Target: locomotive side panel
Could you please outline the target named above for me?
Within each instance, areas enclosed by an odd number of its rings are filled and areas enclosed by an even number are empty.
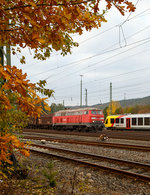
[[[101,129],[104,127],[104,116],[101,110],[96,110],[98,109],[93,108],[93,110],[87,109],[88,108],[84,108],[82,109],[68,110],[56,112],[54,117],[53,118],[53,127],[56,129],[58,129],[62,127],[65,128],[65,127],[73,129],[79,129],[77,128],[83,129],[81,128],[86,129],[91,128],[96,129],[96,128],[100,130]],[[94,112],[96,113],[91,113]]]

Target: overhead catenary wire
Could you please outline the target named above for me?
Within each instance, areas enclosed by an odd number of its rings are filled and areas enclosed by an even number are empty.
[[[121,47],[117,47],[117,48],[109,50],[104,49],[103,51],[102,49],[103,52],[90,57],[89,58],[89,59],[93,57],[99,56],[104,54],[112,52],[116,50],[119,50],[120,48]],[[135,33],[134,33],[126,38],[126,39],[131,38],[131,37],[136,35],[142,32],[143,31],[148,29],[149,27],[150,29],[150,26],[146,26],[146,27],[140,30]],[[50,71],[45,71],[41,73],[38,73],[32,76],[32,77],[35,76],[45,73],[49,72]],[[54,75],[52,75],[48,76],[45,80],[49,80],[47,79],[54,77]],[[57,67],[59,68],[52,69],[50,70],[55,70],[61,68],[66,68],[64,67]],[[118,43],[116,43],[111,46],[112,47],[116,45],[118,45]],[[66,72],[66,70],[62,71],[61,72],[61,73]],[[88,58],[84,59],[83,60],[88,60]],[[78,62],[82,62],[82,60],[80,61]],[[55,74],[56,76],[59,74]],[[70,65],[72,65],[71,62]]]
[[[150,68],[148,67],[146,67],[141,69],[133,71],[131,71],[124,74],[126,74],[132,73],[138,71],[140,71],[145,70]],[[115,77],[116,77],[116,75],[112,76]],[[123,75],[123,74],[119,74],[122,75]]]
[[[82,44],[82,43],[86,42],[93,38],[97,37],[115,28],[120,25],[119,23],[119,25],[115,25],[98,34],[91,37],[81,42],[80,43],[80,48]],[[144,13],[150,10],[150,8],[147,8],[147,9],[134,16],[127,20],[128,21],[129,21],[140,16]],[[24,68],[29,68],[30,66],[30,68],[35,65],[37,66],[37,64],[43,63],[41,61],[37,61],[35,64],[35,62],[31,64],[29,62],[29,67],[28,65]],[[33,77],[34,76],[41,75],[38,73],[34,75],[31,76]],[[47,71],[43,71],[41,74],[47,73]],[[52,56],[52,57],[60,54],[58,54],[58,53]],[[53,70],[58,69],[55,67],[54,69],[50,69]],[[22,56],[21,53],[20,55]],[[30,75],[29,78],[31,77]],[[50,71],[49,69],[48,71]]]
[[[133,84],[125,84],[124,81],[122,85],[118,87],[118,82],[113,82],[114,87],[113,88],[114,91],[119,91],[117,90],[122,91],[122,90],[124,91],[127,87],[127,90],[130,90],[130,88],[137,88],[138,85],[138,90],[140,89],[139,86],[141,86],[143,90],[142,84],[143,85],[144,83],[144,87],[149,84],[149,78],[147,82],[148,83],[142,82],[136,82]],[[103,88],[99,89],[100,90],[93,91],[89,90],[88,94],[91,95],[96,94],[94,93],[99,94],[101,90],[102,95],[103,94],[106,94],[104,93],[109,92],[109,88],[107,83],[106,82],[107,86],[106,85],[104,86],[103,84]],[[60,96],[63,97],[65,96]],[[73,96],[76,97],[78,96]],[[129,82],[129,79],[128,80]],[[132,90],[133,92],[133,89]]]
[[[131,48],[130,48],[125,51],[123,51],[121,52],[108,57],[98,62],[91,65],[89,66],[91,67],[99,63],[101,63],[111,59],[117,56],[125,53],[140,46],[149,42],[150,42],[150,38],[149,38],[142,40],[135,43],[138,43],[142,41],[147,40],[145,42]],[[106,68],[106,65],[101,65],[103,66],[98,66],[101,68],[105,66]],[[58,80],[57,78],[57,81],[62,79],[63,78],[59,78]],[[130,44],[130,45],[134,45],[132,44],[134,43]]]
[[[84,40],[80,42],[80,46],[81,45],[86,42],[90,41],[90,40],[99,36],[117,27],[123,23],[123,22],[121,23],[117,25],[115,25],[109,28],[102,32],[90,37],[89,38]],[[126,20],[126,22],[127,22],[142,15],[144,13],[148,11],[150,11],[150,8],[147,9],[134,16],[129,19],[129,16]],[[124,22],[125,23],[125,20]]]
[[[122,93],[124,93],[124,91],[128,92],[129,91],[131,90],[129,89],[128,88],[132,88],[131,92],[129,94],[133,93],[133,91],[137,91],[136,90],[140,93],[141,92],[139,86],[140,85],[144,84],[144,85],[146,88],[147,89],[148,89],[146,85],[145,84],[145,82],[141,83],[136,83],[132,86],[133,85],[126,85],[119,87],[113,87],[113,91],[119,91],[120,94],[122,90]],[[92,94],[92,98],[94,94],[94,97],[96,92],[97,95],[95,96],[97,96],[101,95],[99,96],[104,97],[106,92],[108,95],[109,93],[109,89],[107,85],[107,89],[104,90],[104,88],[101,92],[100,90],[94,92],[92,91],[91,93],[90,89],[88,93],[90,97]],[[148,84],[150,82],[147,82],[147,86]],[[143,91],[143,87],[141,86],[141,87]],[[118,92],[115,92],[116,95]],[[75,99],[77,96],[74,96]],[[127,89],[125,91],[125,88],[127,88]],[[134,88],[138,88],[136,89],[134,89],[133,88]],[[57,99],[58,101],[58,96]],[[146,91],[148,90],[144,90]],[[63,97],[62,95],[61,97]]]
[[[127,88],[133,88],[134,88],[138,86],[139,87],[141,85],[146,84],[144,85],[149,85],[149,83],[144,84],[146,83],[144,82],[141,83],[140,81],[139,83],[137,83],[133,85],[134,84],[125,85],[118,87],[113,87],[114,92],[115,91],[120,90],[118,91],[123,90]],[[91,91],[87,94],[91,95],[89,94],[99,93],[100,91],[101,90],[97,90],[95,91]],[[103,90],[103,94],[105,91],[109,91],[109,89],[105,90],[107,89]],[[139,89],[139,88],[138,87],[138,89]],[[133,90],[134,89],[132,89],[132,90]]]
[[[80,71],[85,69],[85,67],[82,68],[72,73],[67,74],[67,75],[62,76],[64,77],[59,77],[59,79],[57,79],[57,81],[67,77],[70,76],[75,73],[80,72]],[[97,62],[93,64],[87,66],[87,68],[92,67],[107,60],[108,58],[110,58],[108,59],[113,58],[113,56],[109,57],[105,59]],[[123,54],[121,53],[126,53],[126,52],[135,48],[138,47],[138,46],[131,48],[126,51],[122,52],[121,52],[118,54],[114,55],[114,57],[118,55]],[[136,45],[136,43],[141,42],[145,40],[149,40],[150,38],[146,38],[148,39],[143,39],[139,41],[135,42]],[[50,77],[51,79],[51,76],[48,76],[45,80],[47,81]],[[115,49],[110,51],[110,52],[118,50],[119,48]],[[131,46],[133,44],[135,43],[133,43],[128,45],[129,46]],[[51,83],[56,81],[54,80],[55,81],[51,81]],[[144,44],[140,44],[139,47],[140,46]],[[99,66],[102,67],[104,66]],[[65,72],[67,71],[62,71]]]
[[[129,18],[133,12],[130,12],[128,16],[120,25],[122,26],[123,25],[128,21],[129,21]],[[139,2],[139,0],[137,0],[136,4],[135,2],[135,8]]]
[[[76,61],[70,63],[56,68],[57,67],[49,69],[45,71],[32,75],[32,77],[40,75],[48,72],[51,71],[58,69],[64,68],[67,67],[72,64],[72,65],[77,63],[81,63],[79,62],[90,59],[90,58],[91,57],[87,58]],[[115,27],[119,26],[117,25],[114,26],[101,33],[102,34],[114,28]],[[149,8],[144,11],[138,14],[139,15],[140,15],[145,12],[149,10],[150,10],[150,8]],[[133,16],[130,20],[133,18],[137,17],[138,16]],[[96,56],[98,55],[95,55],[92,57]],[[29,77],[31,77],[30,75]]]
[[[102,83],[105,83],[106,81],[111,79],[114,78],[122,76],[125,76],[133,73],[140,72],[144,70],[146,70],[150,69],[149,65],[148,67],[146,67],[138,69],[132,71],[128,71],[124,73],[112,75],[112,76],[102,78],[96,79],[92,81],[88,81],[83,83],[87,85],[89,82],[91,84],[93,82],[98,82],[96,81],[100,82],[99,81]],[[150,52],[150,50],[145,50],[141,52],[139,52],[136,54],[128,56],[129,57],[137,55],[144,52]],[[60,91],[61,90],[65,90],[66,88],[66,87],[64,88],[60,87],[62,88],[55,88]],[[78,84],[67,87],[69,90],[70,87],[71,88],[78,86],[76,85]]]
[[[101,58],[93,59],[81,62],[82,63],[78,62],[81,64],[80,68],[78,68],[78,63],[72,65],[75,65],[73,66],[69,66],[65,68],[63,68],[63,65],[64,67],[65,63],[60,64],[58,60],[57,61],[57,68],[58,66],[58,65],[62,67],[61,68],[59,68],[55,69],[59,71],[52,71],[50,76],[52,76],[51,79],[46,80],[48,81],[47,85],[50,87],[52,87],[54,83],[53,82],[51,86],[51,81],[52,81],[57,77],[53,77],[57,74],[58,76],[56,80],[55,81],[55,87],[58,82],[58,84],[56,88],[56,93],[54,94],[58,95],[55,97],[57,98],[59,94],[59,96],[64,95],[64,91],[62,94],[60,91],[60,90],[64,89],[65,93],[65,97],[64,98],[67,98],[67,99],[65,102],[67,105],[67,101],[69,102],[69,99],[70,97],[74,97],[73,98],[72,104],[73,102],[77,102],[78,101],[74,99],[77,97],[79,98],[78,92],[78,88],[76,87],[76,89],[74,84],[73,86],[69,86],[69,85],[77,83],[76,86],[78,86],[79,84],[79,81],[77,77],[78,71],[81,75],[82,74],[87,74],[87,78],[86,75],[85,75],[84,84],[85,87],[89,86],[88,87],[88,92],[90,97],[95,96],[93,95],[99,96],[99,92],[92,94],[92,92],[97,90],[98,84],[99,86],[100,84],[100,89],[106,89],[108,84],[111,80],[111,76],[115,87],[115,84],[117,87],[117,80],[118,82],[118,87],[123,86],[123,83],[127,85],[117,90],[116,91],[117,95],[119,95],[119,90],[120,92],[120,93],[124,91],[122,90],[128,90],[133,93],[134,92],[139,89],[141,91],[142,91],[142,87],[145,89],[146,87],[144,88],[144,84],[142,84],[143,83],[144,79],[143,79],[145,75],[145,81],[146,79],[148,83],[148,78],[146,78],[146,75],[147,77],[149,71],[149,67],[145,66],[149,64],[144,63],[146,62],[146,59],[148,63],[148,55],[141,55],[139,56],[140,51],[141,53],[141,48],[147,50],[145,49],[149,50],[148,45],[149,47],[149,42],[147,43],[140,47],[140,46],[133,50],[134,51],[129,50],[132,52],[124,53],[128,55],[125,55],[123,54],[118,57],[114,57],[114,58],[100,64],[101,65],[103,66],[102,71],[102,75],[104,71],[104,74],[101,79],[101,77],[98,72],[100,69],[99,64],[96,64],[92,66],[89,66],[99,61],[104,59],[108,56],[112,56],[113,54],[120,53],[122,51],[124,51],[134,46],[139,45],[139,43],[136,44],[132,46],[127,47],[129,48],[124,48],[117,51],[113,51],[105,55],[101,56]],[[145,30],[139,37],[137,36],[132,39],[128,40],[130,39],[127,40],[127,44],[131,43],[132,40],[134,42],[140,40],[141,38],[145,38],[147,37],[143,35],[148,35],[146,31]],[[125,58],[125,56],[129,58],[130,59],[130,63],[127,65],[133,66],[130,68],[129,66],[129,69],[125,69],[125,64],[127,61],[128,60],[121,62],[122,58]],[[140,26],[137,26],[137,28],[134,28],[134,32],[136,31],[135,29],[141,29],[141,33],[142,32],[142,28],[144,28],[145,24],[148,24],[144,17],[144,22],[145,23],[140,23],[142,21],[137,21],[139,22]],[[124,33],[125,35],[125,39],[127,39],[127,37],[131,32],[131,30],[126,28],[125,27],[129,24],[126,24],[126,26],[123,26]],[[139,80],[141,80],[141,84],[133,86],[135,87],[130,86],[132,87],[128,86],[133,83],[133,85],[137,83],[138,84],[138,80],[136,76],[137,74],[139,78]],[[50,75],[47,73],[42,75],[41,74],[40,78],[46,78]],[[57,80],[59,77],[63,77],[64,76],[62,75],[66,75],[66,79],[63,79],[57,82]],[[147,13],[148,13],[148,9],[146,13],[146,11],[140,14],[139,14],[138,18],[142,16]],[[98,52],[93,52],[94,50],[92,49],[98,49],[98,47],[93,48],[91,47],[92,52],[90,53],[96,53]],[[136,55],[137,55],[137,57],[131,58],[131,56],[133,56]],[[107,69],[104,70],[104,64],[105,64]],[[119,76],[115,78],[115,75],[119,75],[120,72],[120,75],[122,76]],[[85,68],[86,66],[85,71],[82,66],[83,64]],[[114,38],[116,38],[116,35],[118,35],[118,33],[116,33]],[[122,43],[125,43],[123,42],[124,40],[122,36],[122,38]],[[116,69],[116,73],[115,73],[112,71]],[[70,62],[74,60],[70,58]],[[128,20],[128,22],[131,18],[131,15]],[[111,34],[111,30],[110,29],[109,35]],[[118,61],[115,65],[115,61],[118,60]],[[113,40],[109,42],[109,46],[110,44]],[[52,62],[53,67],[50,68],[55,68]],[[43,68],[46,68],[47,66],[49,64],[46,64],[46,67]],[[107,41],[105,45],[108,45]],[[107,74],[107,71],[109,71],[109,74]],[[95,73],[95,79],[93,76]],[[137,23],[134,23],[134,27],[136,24]],[[141,63],[141,67],[140,69],[140,62]],[[144,41],[140,43],[142,43],[146,42]],[[133,73],[128,73],[128,72],[132,72]],[[98,82],[93,82],[93,81],[97,81]],[[136,61],[138,62],[136,65]],[[128,81],[126,84],[126,80]],[[132,25],[130,22],[129,25],[131,24]],[[147,30],[149,28],[148,26]],[[114,35],[113,33],[112,37]],[[87,43],[89,43],[88,40]],[[91,62],[91,64],[88,63]],[[109,65],[106,64],[109,63]],[[140,70],[142,68],[143,70]],[[144,68],[145,68],[146,68],[145,71]],[[112,73],[110,72],[111,70],[112,72]],[[86,79],[89,78],[89,80]],[[134,91],[132,90],[133,88],[134,90]],[[134,20],[134,15],[133,18]],[[102,43],[103,44],[104,40]],[[118,45],[119,47],[119,42]],[[130,54],[135,54],[133,55]],[[119,66],[120,63],[120,68]],[[138,68],[139,66],[139,69],[136,68]],[[62,69],[62,74],[61,72]],[[130,80],[132,79],[133,81]],[[97,87],[94,86],[96,86],[97,84]],[[106,90],[106,92],[105,95],[107,92]],[[69,98],[68,98],[67,97],[67,96],[69,97]],[[58,98],[57,100],[59,101]],[[141,20],[143,20],[142,18]],[[142,25],[140,24],[144,24]],[[97,46],[96,44],[95,46]],[[113,47],[112,49],[114,49]],[[76,57],[78,57],[77,55]],[[77,59],[79,59],[80,57]],[[122,66],[122,70],[121,68]],[[76,69],[77,67],[77,71]],[[70,71],[70,75],[69,73]],[[119,73],[117,73],[118,71]],[[98,77],[99,75],[99,79]],[[69,80],[69,76],[70,78]],[[103,79],[104,77],[104,81]],[[106,80],[106,84],[105,82]],[[102,51],[101,52],[102,54]],[[133,71],[130,71],[131,70]],[[133,72],[134,71],[136,72]],[[65,71],[65,74],[64,73]],[[78,76],[79,78],[79,75]],[[104,84],[101,84],[102,83]],[[147,84],[146,85],[147,87]],[[148,92],[147,93],[148,95]],[[91,102],[92,104],[92,101]]]

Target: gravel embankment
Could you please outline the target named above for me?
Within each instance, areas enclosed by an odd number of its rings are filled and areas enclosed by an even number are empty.
[[[78,170],[78,174],[83,173],[81,174],[85,175],[89,173],[91,174],[91,179],[94,181],[90,184],[92,187],[89,193],[85,193],[85,194],[96,195],[102,195],[100,194],[107,195],[149,195],[150,193],[150,183],[143,182],[139,181],[137,181],[131,178],[131,179],[118,175],[113,174],[99,169],[99,170],[92,168],[87,167],[72,163],[63,161],[57,159],[53,159],[54,164],[55,168],[58,172],[59,177],[59,189],[57,193],[59,194],[62,188],[67,193],[71,187],[70,183],[73,179],[75,174],[75,170],[79,169]],[[41,157],[37,155],[32,153],[30,157],[31,164],[33,161],[35,165],[36,163],[38,167],[44,167],[50,160],[49,158],[45,157]]]
[[[96,195],[95,194],[99,195],[103,194],[104,195],[150,195],[150,183],[139,181],[129,178],[118,175],[105,171],[98,169],[96,169],[81,165],[53,158],[53,163],[54,161],[55,168],[58,172],[59,178],[59,188],[57,193],[60,194],[63,188],[63,194],[67,195],[67,191],[71,188],[71,182],[73,179],[75,174],[75,170],[78,169],[78,174],[83,173],[81,174],[85,175],[90,172],[93,182],[89,185],[93,186],[91,187],[92,192],[84,194]],[[150,163],[150,152],[143,152],[131,151],[120,149],[113,149],[100,147],[96,147],[81,145],[69,144],[53,142],[47,142],[46,145],[49,146],[61,148],[70,149],[77,151],[87,152],[89,153],[103,155],[111,157],[114,157],[126,160],[136,161],[146,163]],[[49,158],[45,157],[38,156],[31,152],[30,161],[31,165],[33,162],[39,166],[44,167],[50,160]],[[139,141],[123,140],[115,139],[109,139],[108,142],[115,143],[135,144],[140,145],[145,145],[149,146],[149,142]],[[65,135],[66,139],[67,137],[85,140],[93,140],[96,138],[84,137],[80,138],[79,136],[69,136]],[[37,144],[41,141],[33,141]],[[98,139],[94,141],[98,141]]]

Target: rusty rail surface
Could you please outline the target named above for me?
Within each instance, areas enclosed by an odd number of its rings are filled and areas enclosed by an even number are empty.
[[[30,145],[35,148],[29,149],[33,152],[36,152],[50,156],[57,157],[55,158],[60,158],[66,160],[72,161],[89,166],[102,169],[113,172],[114,173],[125,175],[127,176],[145,181],[150,182],[150,164],[143,163],[132,161],[123,160],[115,158],[105,156],[95,155],[89,153],[79,152],[71,150],[62,149],[54,147],[50,147],[34,144]],[[117,166],[123,164],[129,167],[117,168],[112,167],[112,163],[114,164],[117,163]],[[111,163],[111,166],[105,166],[98,163],[102,163],[102,161],[109,161],[107,162]],[[141,168],[142,170],[142,171],[140,170],[141,173],[134,172],[130,169],[136,168],[134,167],[138,168],[136,171],[139,171],[138,169]],[[50,150],[57,152],[60,152],[61,154],[48,153],[50,152]],[[69,154],[74,155],[70,157],[63,155],[65,154]],[[47,150],[45,151],[41,151],[37,150],[40,148]],[[98,160],[98,162],[91,162],[94,160]],[[149,174],[144,174],[143,174],[144,171],[145,172]],[[127,169],[130,171],[125,170],[123,169]],[[132,166],[133,168],[130,167]]]
[[[137,140],[150,141],[150,130],[144,131],[139,131],[141,130],[136,131],[126,130],[106,130],[95,132],[88,132],[66,131],[62,130],[58,131],[54,130],[36,129],[24,129],[23,132],[34,133],[51,134],[68,135],[77,135],[84,136],[97,137],[101,134],[106,134],[109,138],[116,139],[120,139]]]
[[[42,140],[43,139],[47,141],[59,142],[60,143],[76,144],[92,146],[103,147],[112,148],[116,148],[129,150],[133,150],[146,152],[150,152],[150,147],[146,146],[136,145],[127,144],[111,143],[107,143],[95,141],[96,142],[92,141],[87,141],[71,139],[66,138],[50,137],[46,138],[48,137],[40,137],[36,136],[38,137],[30,136],[23,136],[24,139],[38,140]]]

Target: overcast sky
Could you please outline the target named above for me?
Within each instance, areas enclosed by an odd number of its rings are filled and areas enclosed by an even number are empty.
[[[54,103],[58,104],[64,102],[66,106],[73,105],[71,106],[80,105],[80,87],[81,75],[83,75],[82,79],[83,97],[82,103],[85,104],[85,88],[87,89],[88,99],[88,105],[90,105],[109,102],[110,96],[110,83],[112,83],[112,99],[116,101],[119,100],[143,97],[150,95],[150,0],[133,0],[131,1],[138,4],[135,12],[131,14],[127,13],[124,17],[114,8],[107,13],[106,18],[109,22],[103,23],[101,28],[92,30],[91,32],[84,32],[84,34],[80,36],[74,35],[73,39],[79,43],[79,47],[73,48],[72,53],[64,57],[58,52],[57,53],[53,53],[51,57],[45,61],[38,61],[32,58],[34,57],[28,52],[28,49],[23,50],[22,54],[26,56],[26,65],[20,65],[18,57],[12,56],[12,65],[16,65],[28,74],[28,78],[31,82],[35,82],[46,79],[47,83],[46,87],[55,91],[55,98],[49,98],[49,104]]]

